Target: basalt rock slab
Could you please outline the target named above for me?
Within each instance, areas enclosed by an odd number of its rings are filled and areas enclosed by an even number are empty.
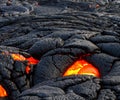
[[[46,81],[37,85],[31,89],[34,91],[28,90],[24,92],[20,95],[20,99],[17,100],[23,100],[27,98],[27,96],[29,96],[33,94],[35,96],[32,98],[40,96],[39,97],[40,99],[55,100],[55,99],[60,100],[65,98],[67,100],[72,100],[76,99],[77,100],[81,99],[84,100],[89,98],[94,99],[96,96],[97,91],[100,89],[99,80],[94,79],[93,77],[87,76],[69,76],[71,77],[59,78],[55,79]],[[87,88],[86,86],[87,84]],[[58,92],[55,92],[56,91]],[[43,93],[40,93],[41,92]]]

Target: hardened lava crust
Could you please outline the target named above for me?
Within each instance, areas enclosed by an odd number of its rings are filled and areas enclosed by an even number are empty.
[[[120,2],[117,0],[67,0],[38,0],[34,1],[30,0],[0,0],[0,65],[0,83],[5,89],[7,93],[7,97],[1,97],[0,100],[120,100],[120,11]],[[83,59],[91,64],[96,67],[99,71],[101,76],[100,78],[89,75],[78,75],[62,76],[65,72],[73,63],[79,59]],[[37,63],[30,63],[28,58],[31,58],[32,56]],[[26,73],[26,67],[30,66],[30,73]]]

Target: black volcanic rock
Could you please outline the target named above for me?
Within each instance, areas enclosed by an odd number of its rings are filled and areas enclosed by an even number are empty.
[[[93,99],[95,98],[97,94],[96,94],[99,89],[100,89],[99,80],[94,79],[93,77],[87,76],[71,76],[69,77],[59,78],[51,80],[49,80],[39,84],[32,88],[27,90],[28,91],[23,92],[20,96],[20,99],[17,100],[23,100],[28,99],[28,96],[34,95],[34,97],[32,97],[32,99],[37,98],[39,95],[39,99],[53,100],[55,99],[60,100],[65,98],[67,100],[78,100],[83,99],[81,100],[89,99],[89,98]],[[22,94],[25,97],[21,97]]]
[[[12,47],[0,46],[0,84],[4,86],[6,90],[8,95],[9,95],[9,99],[13,100],[17,99],[16,98],[20,93],[21,92],[29,88],[30,88],[30,80],[27,76],[25,72],[26,63],[23,61],[24,62],[19,61],[15,61],[10,55],[10,53],[20,53],[19,49]],[[24,52],[20,52],[23,53],[24,55]],[[28,55],[29,57],[29,54]]]

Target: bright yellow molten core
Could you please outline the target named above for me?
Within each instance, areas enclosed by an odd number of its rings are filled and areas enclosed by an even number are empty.
[[[100,78],[100,74],[98,69],[91,64],[84,60],[80,60],[76,61],[72,66],[70,66],[64,74],[63,76],[76,75],[80,74],[83,75],[90,75]]]
[[[0,86],[0,97],[6,97],[7,96],[7,92],[6,91],[2,86],[1,84]]]

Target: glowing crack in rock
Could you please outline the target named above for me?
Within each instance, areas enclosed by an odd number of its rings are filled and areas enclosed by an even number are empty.
[[[12,58],[16,61],[28,61],[27,65],[25,69],[26,73],[29,74],[31,70],[30,65],[34,65],[38,63],[40,61],[38,60],[37,60],[32,57],[26,58],[22,55],[18,54],[11,54]]]

